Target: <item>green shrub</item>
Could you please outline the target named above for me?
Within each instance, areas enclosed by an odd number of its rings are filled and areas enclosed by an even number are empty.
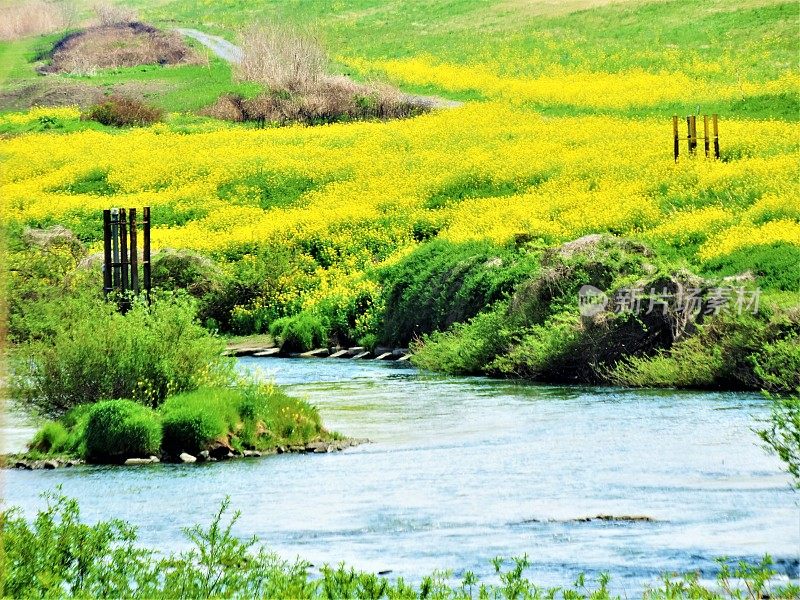
[[[89,412],[85,431],[86,459],[93,462],[113,462],[132,457],[144,457],[159,453],[162,436],[161,424],[157,414],[151,409],[129,400],[109,400],[96,403]]]
[[[800,345],[796,325],[769,319],[768,315],[730,315],[722,314],[708,319],[694,335],[653,356],[634,356],[620,362],[610,371],[610,379],[616,384],[634,386],[665,386],[731,389],[764,389],[781,392],[792,392],[800,386]]]
[[[800,335],[792,338],[781,339],[764,345],[760,351],[752,357],[754,373],[761,379],[763,389],[778,392],[792,392],[800,389]]]
[[[163,120],[163,110],[146,104],[140,101],[129,98],[114,96],[103,102],[90,108],[86,114],[81,117],[87,120],[92,120],[108,126],[122,127],[131,126],[146,126]]]
[[[576,369],[565,369],[563,363],[570,360],[579,363],[585,363],[587,356],[578,351],[581,343],[581,330],[578,325],[579,319],[574,315],[565,314],[549,320],[545,324],[534,326],[522,336],[504,355],[497,358],[490,367],[502,373],[535,380],[564,380],[565,371],[569,372],[568,378],[581,381]]]
[[[182,452],[196,453],[208,448],[215,440],[254,449],[268,449],[280,444],[305,443],[325,434],[318,411],[305,401],[288,396],[281,390],[271,385],[262,385],[251,383],[238,388],[202,389],[177,395],[168,399],[160,408],[163,424],[163,447],[170,455]]]
[[[199,304],[199,315],[203,322],[213,320],[221,331],[228,331],[238,335],[265,333],[271,322],[291,311],[300,308],[299,304],[287,303],[284,297],[291,289],[290,284],[308,288],[315,284],[318,278],[314,273],[316,266],[310,258],[292,253],[284,244],[269,242],[253,253],[231,252],[227,259],[231,262],[218,265],[222,271],[220,284],[202,297]]]
[[[71,409],[59,420],[68,431],[68,437],[65,448],[65,453],[77,456],[86,456],[86,429],[89,417],[94,404],[83,404],[75,407]]]
[[[29,450],[33,452],[39,452],[45,454],[56,454],[64,452],[67,448],[69,437],[67,429],[60,422],[52,421],[44,424],[37,432],[29,445]]]
[[[466,321],[510,292],[516,282],[538,270],[538,257],[486,242],[473,242],[461,244],[436,239],[421,246],[399,263],[382,271],[378,276],[384,288],[379,304],[385,307],[385,316],[381,324],[380,341],[387,344],[405,345],[418,336],[436,331],[443,331],[454,323]]]
[[[270,334],[281,342],[281,350],[291,352],[302,352],[328,344],[329,330],[319,317],[309,312],[302,312],[296,315],[279,319],[270,324]]]
[[[271,443],[284,444],[304,443],[320,436],[325,433],[318,410],[303,400],[291,397],[279,390],[274,388],[270,391],[264,391],[256,392],[256,401],[261,403],[265,409],[261,418],[265,431],[262,438],[256,441],[256,445],[264,445],[268,447]],[[261,400],[257,399],[260,394]]]
[[[184,290],[194,297],[199,298],[214,291],[219,285],[219,269],[212,260],[204,256],[188,251],[167,250],[160,250],[152,259],[152,269],[151,274],[153,286],[166,290]]]
[[[52,324],[53,338],[23,343],[14,355],[12,385],[14,396],[44,416],[59,417],[78,404],[95,402],[103,398],[133,398],[151,406],[157,406],[171,393],[194,389],[203,384],[229,383],[233,376],[232,361],[221,356],[225,343],[210,334],[195,321],[195,303],[184,295],[163,295],[155,300],[151,307],[138,301],[126,315],[120,314],[113,304],[100,302],[86,303],[85,312],[73,314],[72,320]]]
[[[483,372],[508,345],[510,334],[507,328],[506,303],[501,303],[492,310],[478,315],[467,323],[457,324],[445,332],[435,332],[417,342],[412,343],[411,348],[413,353],[412,360],[415,365],[425,369],[455,374],[475,374]]]
[[[795,487],[800,489],[800,397],[777,397],[771,397],[772,409],[770,423],[767,429],[761,430],[757,433],[766,444],[768,449],[776,454],[784,462],[787,469],[793,478]]]
[[[223,436],[226,432],[223,421],[214,413],[187,407],[174,410],[163,417],[163,446],[165,451],[171,454],[178,454],[183,451],[194,454],[206,449],[211,442]]]
[[[676,345],[669,350],[652,356],[632,356],[618,363],[611,371],[610,378],[615,384],[636,387],[686,387],[703,388],[714,387],[715,383],[724,369],[724,362],[719,346],[705,347],[699,338],[690,338]]]
[[[163,446],[165,451],[172,454],[183,452],[196,453],[207,448],[211,442],[234,433],[239,422],[238,407],[241,397],[239,391],[232,389],[215,389],[203,388],[195,391],[177,395],[170,398],[160,408],[163,424]]]

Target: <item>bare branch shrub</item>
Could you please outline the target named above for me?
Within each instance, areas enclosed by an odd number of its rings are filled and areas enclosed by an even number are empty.
[[[240,36],[240,43],[243,53],[243,57],[237,68],[237,75],[240,79],[259,83],[275,90],[285,90],[293,92],[303,92],[315,88],[324,76],[328,62],[327,55],[315,36],[305,30],[273,22],[254,25],[244,30]]]
[[[135,10],[106,2],[94,4],[93,9],[97,17],[100,26],[109,26],[123,24],[138,22],[138,16]]]

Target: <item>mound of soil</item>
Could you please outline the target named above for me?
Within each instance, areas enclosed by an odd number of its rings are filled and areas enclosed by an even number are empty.
[[[138,22],[131,22],[92,27],[67,35],[54,45],[52,50],[50,63],[39,70],[43,73],[72,73],[85,74],[97,69],[135,66],[151,64],[168,65],[198,63],[201,58],[189,48],[176,32],[165,32],[146,24]]]

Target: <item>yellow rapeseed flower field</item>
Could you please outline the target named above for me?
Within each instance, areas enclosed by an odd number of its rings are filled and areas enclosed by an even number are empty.
[[[175,132],[166,124],[114,133],[87,131],[68,134],[38,133],[0,140],[4,168],[0,180],[3,216],[29,224],[99,222],[99,210],[115,205],[130,207],[152,206],[155,225],[152,237],[155,247],[185,248],[213,254],[242,256],[267,241],[286,243],[301,253],[312,245],[325,266],[317,268],[317,289],[287,282],[281,299],[307,306],[323,299],[373,291],[361,275],[373,266],[406,255],[422,230],[455,242],[486,238],[501,244],[521,237],[551,246],[593,232],[610,232],[676,247],[698,264],[750,245],[778,242],[800,245],[800,191],[797,168],[800,157],[800,124],[783,121],[721,120],[722,160],[706,159],[701,152],[672,161],[671,117],[637,119],[603,115],[554,117],[542,115],[510,99],[567,102],[594,108],[620,107],[679,98],[683,84],[670,77],[645,73],[583,74],[521,81],[416,59],[380,65],[393,75],[416,84],[434,80],[442,87],[478,89],[493,98],[407,120],[259,130],[218,125],[190,134]],[[24,123],[45,117],[76,118],[76,109],[36,109],[2,118]],[[766,91],[798,86],[796,76],[762,84]],[[103,193],[81,191],[80,181],[103,180]],[[303,182],[302,190],[287,199],[279,197],[294,182]],[[448,192],[462,188],[479,190],[462,198]]]

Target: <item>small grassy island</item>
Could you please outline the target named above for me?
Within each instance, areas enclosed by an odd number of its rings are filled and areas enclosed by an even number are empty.
[[[197,324],[195,302],[183,294],[159,293],[150,304],[138,298],[126,314],[119,312],[115,303],[90,295],[75,303],[67,319],[49,320],[47,311],[56,310],[56,303],[39,306],[44,313],[27,315],[26,324],[42,330],[12,352],[11,394],[24,409],[47,419],[33,438],[26,453],[4,457],[7,466],[26,468],[54,468],[82,463],[139,465],[164,461],[190,463],[283,452],[325,452],[345,449],[356,442],[324,428],[317,409],[303,400],[291,397],[270,383],[259,383],[235,370],[233,359],[223,356],[224,341]]]
[[[59,419],[47,422],[39,429],[25,454],[6,457],[9,465],[24,468],[53,468],[81,463],[139,465],[164,461],[188,463],[223,460],[238,457],[256,457],[265,454],[289,452],[325,452],[345,449],[356,442],[324,429],[316,408],[302,400],[290,397],[273,385],[250,385],[240,388],[205,388],[172,396],[156,409],[126,399],[108,400],[76,406]]]

